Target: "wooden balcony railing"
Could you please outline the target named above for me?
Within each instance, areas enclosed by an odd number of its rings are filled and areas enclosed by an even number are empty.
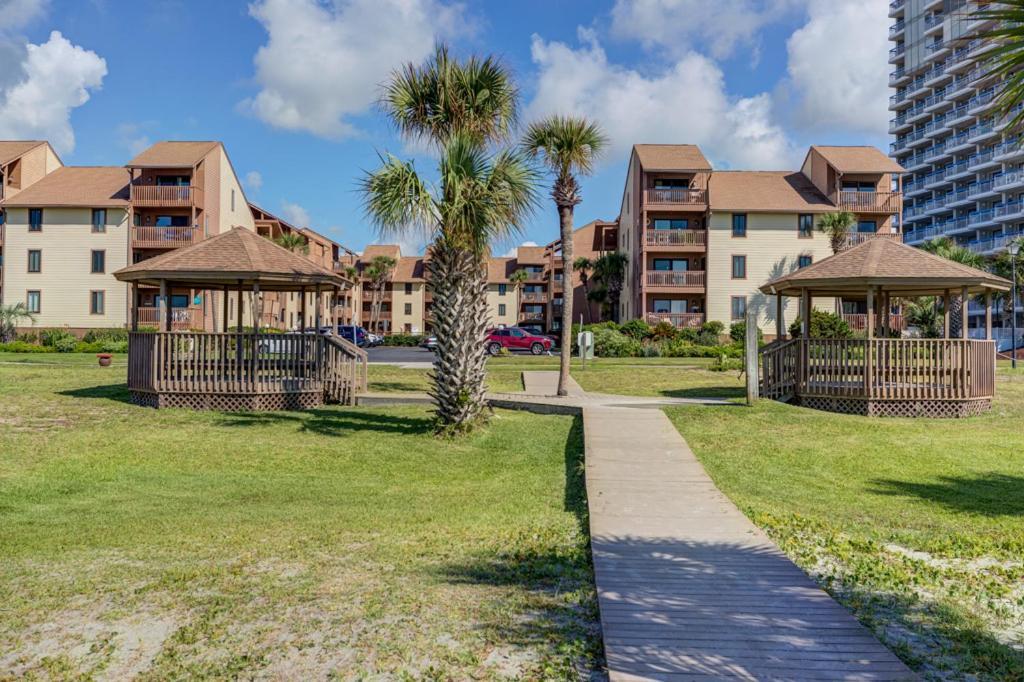
[[[891,214],[899,211],[901,194],[897,192],[844,191],[833,194],[832,199],[840,210],[855,212],[883,213]]]
[[[184,207],[201,206],[202,193],[200,188],[192,186],[172,186],[133,184],[130,187],[130,196],[131,202],[134,206],[165,207]]]
[[[661,230],[650,229],[646,231],[646,244],[649,246],[706,246],[706,232],[703,230],[683,229]]]
[[[157,248],[164,249],[188,246],[199,240],[199,229],[194,227],[133,226],[131,230],[132,246],[136,248]]]
[[[859,233],[855,232],[847,235],[843,249],[847,249],[861,244],[872,239],[880,238],[887,239],[891,239],[898,242],[902,242],[902,234],[894,232]]]
[[[663,322],[667,322],[680,329],[689,328],[699,328],[704,324],[705,316],[703,313],[660,313],[650,312],[646,314],[646,322],[650,325],[654,326]]]
[[[200,308],[190,307],[186,308],[171,308],[171,329],[176,331],[181,330],[203,329],[202,311]],[[157,307],[138,307],[138,326],[152,327],[162,331],[165,327],[161,315],[162,308]]]
[[[706,280],[705,271],[648,271],[646,281],[648,286],[661,287],[696,288],[704,288]]]
[[[703,206],[707,201],[707,192],[703,189],[684,189],[680,188],[658,189],[644,189],[644,200],[647,205],[670,205]]]
[[[546,303],[548,297],[546,292],[523,292],[521,297],[522,303]]]
[[[867,314],[852,314],[844,313],[842,317],[847,323],[851,330],[858,331],[864,331],[867,327]],[[906,321],[903,315],[890,315],[890,327],[895,330],[904,330],[906,327]],[[875,315],[876,322],[881,320],[881,315]]]

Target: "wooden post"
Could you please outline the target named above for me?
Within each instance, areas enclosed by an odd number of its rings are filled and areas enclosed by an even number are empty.
[[[875,334],[875,297],[876,295],[874,287],[869,287],[866,299],[867,312],[866,317],[866,333],[869,340],[873,338]]]
[[[801,323],[801,335],[803,339],[809,338],[810,328],[810,317],[811,303],[809,293],[807,289],[803,289],[801,292],[800,311]]]
[[[961,292],[961,339],[968,340],[968,310],[969,300],[968,287],[963,285]]]
[[[223,326],[221,331],[225,333],[228,331],[229,321],[229,291],[227,285],[222,286],[223,302],[223,307],[222,314]]]
[[[237,291],[237,297],[236,305],[237,311],[236,330],[241,333],[243,325],[244,308],[243,297],[243,289],[240,281]]]
[[[950,292],[947,288],[944,293],[944,297],[943,301],[944,307],[944,338],[950,338],[951,324],[951,314],[950,316],[951,298]]]
[[[992,340],[992,296],[991,291],[986,291],[985,298],[985,340]]]
[[[161,279],[160,284],[161,307],[159,309],[159,316],[158,329],[162,326],[164,331],[171,331],[171,318],[170,301],[168,297],[167,280]]]
[[[874,311],[876,291],[874,287],[869,287],[867,294],[867,322],[866,327],[867,339],[865,343],[864,362],[864,375],[863,377],[865,397],[869,398],[872,397],[873,373],[873,343],[875,316],[875,309]]]
[[[746,381],[746,394],[747,404],[751,405],[758,400],[759,394],[758,350],[757,337],[758,326],[757,321],[757,315],[755,311],[748,310],[746,314],[745,345],[744,344]]]
[[[131,283],[131,300],[132,304],[131,311],[131,331],[138,332],[138,313],[139,291],[139,286],[135,283]]]
[[[252,313],[253,315],[253,329],[255,334],[259,333],[260,320],[262,313],[262,302],[260,298],[260,291],[258,282],[254,282],[252,291],[253,299]]]
[[[891,337],[891,310],[889,294],[883,291],[881,295],[882,316],[881,323],[882,330],[880,335],[884,338],[888,338]]]
[[[784,339],[785,335],[784,312],[784,301],[781,294],[776,294],[776,339],[780,341]]]
[[[300,331],[304,333],[306,329],[307,310],[306,309],[306,288],[301,286],[300,291],[301,300],[300,303],[300,315],[301,319],[300,326]]]
[[[314,319],[315,321],[315,329],[318,334],[321,326],[321,292],[318,286],[315,291],[314,303],[315,307]]]

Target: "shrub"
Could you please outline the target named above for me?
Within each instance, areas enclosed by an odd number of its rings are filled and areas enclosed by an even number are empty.
[[[620,331],[628,336],[641,341],[650,337],[652,333],[652,328],[645,321],[638,319],[634,319],[626,322],[621,326]]]
[[[657,339],[672,339],[676,338],[678,331],[674,325],[667,321],[662,320],[651,331],[652,336]]]
[[[643,343],[641,350],[641,357],[661,357],[661,348],[659,344],[655,343]]]
[[[418,346],[423,340],[423,335],[401,333],[384,336],[382,345],[387,346],[403,346],[403,347]]]
[[[62,350],[59,346],[57,350],[60,352],[91,353],[98,353],[103,352],[103,343],[96,341],[92,342],[78,341],[73,347],[72,351]]]
[[[5,343],[0,343],[0,352],[27,353],[48,353],[55,352],[54,348],[26,342],[21,340]]]
[[[680,339],[662,343],[661,350],[661,355],[665,357],[692,357],[715,358],[723,356],[733,358],[742,356],[742,349],[735,346],[705,345],[696,345]]]
[[[69,343],[72,348],[78,340],[74,335],[67,331],[62,329],[47,329],[40,332],[40,341],[43,346],[58,348],[59,344],[63,343],[66,348]]]
[[[616,329],[606,328],[594,329],[594,352],[599,357],[636,357],[640,355],[641,349],[640,342],[624,334]]]
[[[67,353],[76,352],[78,347],[81,342],[74,336],[69,334],[66,336],[62,336],[57,338],[53,341],[52,346],[58,353]],[[84,352],[91,352],[89,351],[81,351]]]
[[[39,333],[36,331],[29,331],[17,335],[16,340],[29,344],[38,345],[39,343]]]
[[[701,329],[696,335],[694,342],[696,345],[703,346],[715,346],[719,345],[721,335],[712,331]]]
[[[126,353],[128,350],[128,341],[107,340],[99,342],[100,348],[100,352],[107,353]]]
[[[738,371],[743,369],[743,360],[740,358],[731,358],[724,354],[718,356],[708,369],[712,371],[727,371],[734,370]]]
[[[745,343],[746,333],[746,325],[745,321],[739,321],[731,324],[729,332],[730,338],[736,343],[741,344]],[[757,342],[759,346],[763,343],[763,331],[758,327],[757,332]]]
[[[840,316],[830,312],[816,309],[812,309],[809,332],[811,338],[840,339],[847,339],[852,337],[852,333],[846,321]],[[799,317],[791,324],[789,330],[791,335],[795,338],[801,335],[802,319]]]
[[[708,320],[701,326],[700,331],[709,334],[713,334],[717,337],[719,337],[723,334],[725,327],[724,323],[716,320]]]
[[[89,343],[98,342],[115,342],[122,341],[127,342],[128,338],[128,330],[120,328],[108,328],[104,329],[91,329],[84,334],[82,341]]]

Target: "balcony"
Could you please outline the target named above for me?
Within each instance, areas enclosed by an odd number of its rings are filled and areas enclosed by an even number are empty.
[[[199,240],[199,228],[176,226],[172,227],[162,226],[132,226],[131,232],[132,247],[142,249],[173,249],[191,245]]]
[[[650,229],[645,232],[645,241],[647,246],[658,247],[674,247],[678,248],[697,247],[702,248],[706,246],[706,230],[682,229],[658,230]]]
[[[706,277],[704,271],[648,271],[646,274],[646,282],[649,287],[657,287],[683,289],[702,289],[705,287]]]
[[[201,206],[202,192],[200,188],[192,186],[172,186],[132,184],[130,188],[130,200],[134,207],[184,207]]]
[[[864,213],[885,213],[889,214],[898,212],[900,205],[900,192],[842,191],[833,195],[833,201],[841,210]]]
[[[392,300],[392,290],[388,287],[379,292],[378,300],[383,301],[388,301]],[[375,292],[371,289],[365,287],[362,292],[363,300],[368,302],[373,300]]]
[[[662,313],[648,312],[646,315],[646,322],[652,326],[666,322],[679,329],[690,328],[699,328],[704,324],[705,316],[703,313]]]
[[[203,329],[202,310],[196,307],[189,307],[185,308],[171,308],[171,327],[173,331],[185,331],[193,329]],[[161,318],[161,307],[138,307],[138,326],[143,327],[150,327],[163,330],[164,324]]]
[[[692,189],[672,188],[660,189],[652,188],[644,190],[644,200],[646,205],[652,207],[666,207],[670,208],[683,207],[691,207],[703,209],[707,201],[707,191],[702,189]]]
[[[521,303],[526,304],[542,304],[547,302],[548,296],[547,292],[523,292],[521,295]]]
[[[856,233],[847,234],[843,248],[843,250],[857,246],[867,241],[875,239],[889,239],[898,242],[902,242],[902,235],[896,232]]]

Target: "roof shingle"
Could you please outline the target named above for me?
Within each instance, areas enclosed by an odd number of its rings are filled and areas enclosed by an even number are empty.
[[[709,183],[708,195],[711,209],[753,212],[802,212],[806,213],[835,211],[835,207],[810,181],[803,173],[792,171],[717,171],[712,173]]]
[[[698,146],[689,144],[635,144],[633,148],[637,155],[644,170],[648,172],[657,171],[676,171],[691,170],[698,171],[711,170],[711,166]]]
[[[874,146],[842,146],[812,145],[811,149],[815,150],[831,165],[840,173],[904,173],[905,169]]]
[[[195,166],[202,158],[220,143],[215,141],[163,141],[154,144],[142,152],[125,165],[128,167],[141,168],[181,168]]]
[[[23,155],[28,151],[46,143],[43,141],[36,140],[34,141],[0,141],[0,165],[6,164]]]
[[[6,207],[26,206],[39,207],[112,207],[127,206],[129,195],[128,185],[130,176],[124,167],[72,167],[64,166],[50,173],[12,197],[3,201],[2,205]]]

